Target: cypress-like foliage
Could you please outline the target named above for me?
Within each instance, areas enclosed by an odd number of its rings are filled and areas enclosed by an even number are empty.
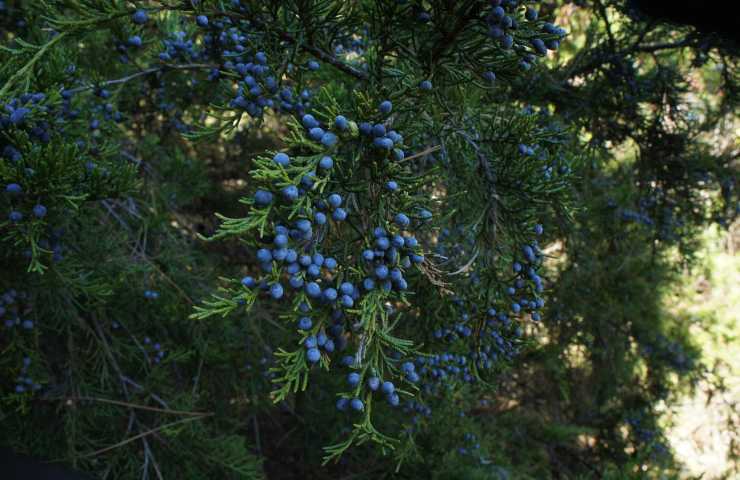
[[[730,228],[738,213],[736,142],[726,140],[737,129],[737,46],[718,34],[650,19],[626,1],[598,1],[585,6],[556,1],[328,0],[248,1],[0,0],[0,422],[0,446],[66,464],[104,478],[337,478],[341,475],[411,478],[628,478],[677,472],[661,428],[659,407],[708,375],[685,319],[664,310],[660,295],[675,286],[682,267],[695,265],[701,232],[712,223]]]

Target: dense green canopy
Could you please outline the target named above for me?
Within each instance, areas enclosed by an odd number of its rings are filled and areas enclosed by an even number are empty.
[[[72,0],[2,1],[0,10],[0,446],[109,478],[676,478],[687,471],[670,438],[671,415],[691,392],[706,391],[709,399],[734,388],[733,371],[708,346],[735,341],[723,332],[736,308],[705,316],[685,314],[698,304],[682,290],[693,272],[709,269],[707,231],[737,243],[738,187],[738,47],[730,36],[701,25],[666,23],[627,1],[405,0],[172,1]],[[737,412],[733,403],[721,428],[731,440],[724,475],[737,474]],[[740,278],[733,256],[728,278]]]

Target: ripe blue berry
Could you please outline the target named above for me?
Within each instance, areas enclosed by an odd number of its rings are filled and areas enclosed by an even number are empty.
[[[256,282],[254,278],[250,276],[245,276],[241,281],[242,285],[243,285],[248,288],[253,288],[256,284]]]
[[[326,133],[325,132],[322,128],[318,127],[314,127],[309,130],[309,137],[314,140],[316,141],[320,141],[324,135]]]
[[[305,219],[299,219],[295,224],[296,228],[302,232],[306,233],[311,231],[311,223],[309,220]]]
[[[33,207],[33,213],[37,218],[41,218],[45,217],[47,213],[47,209],[44,205],[38,204]]]
[[[340,206],[342,203],[342,197],[338,194],[335,193],[328,196],[327,200],[329,204],[332,208],[336,208]]]
[[[200,15],[196,17],[196,21],[197,25],[203,28],[204,28],[208,27],[209,21],[207,16],[203,15]]]
[[[386,188],[390,191],[396,191],[398,188],[398,186],[397,182],[391,180],[386,183]]]
[[[373,135],[372,134],[373,127],[370,123],[366,122],[363,122],[359,124],[358,128],[361,134],[367,136]]]
[[[345,398],[339,398],[336,403],[336,408],[340,411],[346,411],[349,405],[349,400]]]
[[[328,288],[326,289],[325,289],[322,296],[326,301],[331,302],[335,301],[337,297],[337,291],[333,288]]]
[[[310,60],[307,64],[309,70],[314,71],[318,70],[320,68],[320,64],[316,61],[314,60]]]
[[[379,110],[382,114],[386,115],[390,113],[392,109],[392,103],[388,100],[384,100],[379,106]]]
[[[340,115],[335,118],[335,126],[340,130],[344,131],[348,129],[349,125],[348,121],[344,116]]]
[[[319,163],[319,168],[323,169],[324,170],[328,170],[332,168],[333,166],[333,160],[332,158],[328,156],[323,156]]]
[[[19,222],[23,219],[23,215],[21,212],[15,211],[11,211],[8,217],[10,221],[15,223]]]
[[[431,81],[427,80],[425,80],[420,83],[420,89],[423,90],[428,91],[432,89],[432,85]]]
[[[351,400],[350,404],[352,409],[357,411],[361,411],[364,410],[364,403],[359,398],[355,398]]]
[[[142,46],[142,40],[139,35],[135,35],[130,37],[129,38],[127,42],[130,46],[137,47],[137,48]]]
[[[368,277],[363,280],[363,288],[368,291],[369,291],[375,288],[375,283],[373,279]]]
[[[19,184],[15,183],[11,183],[6,186],[6,193],[13,194],[20,194],[23,192],[22,188]]]
[[[343,282],[340,286],[340,290],[342,294],[348,295],[352,295],[354,291],[354,287],[351,283],[347,282]]]
[[[306,293],[309,297],[314,298],[318,298],[321,294],[321,289],[319,285],[315,282],[309,282],[306,286]]]
[[[281,190],[281,193],[286,200],[290,201],[294,201],[298,198],[299,194],[297,187],[293,185],[289,185]]]
[[[401,213],[399,213],[394,217],[394,221],[398,226],[403,228],[408,226],[410,224],[410,220],[405,214]]]
[[[155,291],[149,290],[145,290],[144,293],[145,298],[150,299],[155,299],[159,298],[159,293]],[[145,338],[145,343],[149,343],[148,338],[149,337]]]
[[[283,296],[284,292],[283,286],[279,283],[275,283],[271,285],[270,290],[270,294],[273,299],[279,299]]]
[[[377,148],[387,150],[391,150],[393,146],[393,142],[390,138],[384,137],[378,137],[373,140],[373,145]]]
[[[148,17],[147,13],[143,10],[137,10],[132,16],[132,18],[133,22],[139,25],[143,25],[144,24],[148,21]]]
[[[316,363],[320,360],[321,356],[321,354],[318,348],[312,347],[307,350],[306,356],[308,361],[312,363]]]
[[[281,248],[287,246],[288,241],[288,237],[286,235],[282,234],[277,234],[274,239],[274,243],[276,247]],[[286,254],[287,256],[287,251]]]
[[[291,287],[295,289],[299,289],[304,285],[304,281],[302,277],[295,275],[294,275],[289,279],[289,283]]]
[[[395,387],[393,383],[389,381],[386,381],[382,383],[382,387],[381,388],[383,393],[390,395],[394,393],[395,391]]]
[[[351,372],[348,376],[348,382],[351,387],[354,387],[358,385],[361,379],[361,378],[359,374],[355,372]]]
[[[525,244],[522,248],[523,253],[528,262],[534,262],[535,258],[534,252],[531,246]]]
[[[405,362],[401,365],[401,369],[404,373],[408,374],[414,371],[415,371],[415,367],[413,363],[409,361]]]
[[[381,237],[377,239],[376,238],[375,246],[380,250],[388,250],[390,247],[390,242],[388,238],[386,237]]]
[[[257,190],[254,197],[254,201],[257,206],[265,206],[270,204],[273,200],[273,195],[271,192],[263,190]]]
[[[337,208],[332,214],[332,218],[336,221],[344,221],[347,217],[347,213],[344,209],[340,208]]]
[[[336,144],[337,140],[338,140],[336,135],[330,132],[327,132],[322,135],[320,140],[323,145],[328,148],[332,147]]]
[[[489,30],[488,34],[491,38],[495,39],[499,39],[505,34],[504,29],[497,25],[493,25]]]
[[[277,164],[286,167],[290,164],[290,159],[288,155],[284,153],[281,152],[276,154],[273,158],[273,161]]]
[[[375,275],[377,278],[382,280],[387,278],[389,274],[389,270],[387,266],[385,265],[380,265],[375,268]]]
[[[260,263],[264,263],[271,262],[273,257],[272,258],[272,254],[269,249],[264,248],[260,248],[257,252],[256,256]]]
[[[318,121],[310,114],[305,114],[302,118],[302,123],[305,127],[309,129],[314,128],[319,126]]]
[[[380,379],[377,377],[370,377],[367,381],[367,385],[370,390],[375,391],[380,387]]]
[[[27,114],[30,113],[29,109],[23,107],[14,109],[9,118],[12,123],[17,125],[23,123]]]
[[[536,38],[531,41],[532,46],[536,49],[535,50],[541,55],[545,55],[547,52],[547,48],[545,45],[544,41],[538,38]]]
[[[312,278],[316,278],[319,277],[320,273],[320,268],[318,265],[312,264],[310,265],[309,265],[307,269],[307,273],[308,277]]]

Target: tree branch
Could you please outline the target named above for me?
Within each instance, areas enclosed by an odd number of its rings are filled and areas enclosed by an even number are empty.
[[[468,22],[477,16],[479,9],[475,2],[470,2],[462,9],[461,14],[457,16],[458,20],[452,30],[443,32],[442,37],[433,50],[431,57],[434,61],[437,61],[447,48],[452,45],[455,39],[465,28],[468,24]]]
[[[676,48],[682,48],[691,44],[692,37],[687,35],[687,37],[677,42],[663,43],[648,45],[639,46],[634,47],[633,51],[646,52],[655,52],[661,50],[671,49]]]
[[[218,68],[218,65],[212,64],[182,64],[176,65],[170,64],[167,64],[156,67],[152,67],[121,78],[115,79],[92,85],[88,85],[68,90],[65,91],[73,94],[92,89],[98,87],[102,87],[126,83],[140,77],[170,70],[182,70],[205,69],[209,69]]]
[[[279,35],[282,39],[298,45],[303,50],[315,56],[323,61],[348,74],[360,80],[368,80],[369,77],[367,73],[343,62],[332,55],[312,45],[298,42],[293,36],[286,32],[279,32]]]

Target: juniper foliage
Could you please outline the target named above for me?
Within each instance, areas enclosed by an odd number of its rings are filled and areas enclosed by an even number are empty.
[[[691,265],[700,231],[713,221],[729,227],[737,215],[737,144],[713,144],[732,119],[737,93],[736,50],[722,37],[650,21],[619,0],[579,7],[567,2],[470,1],[192,1],[46,0],[38,2],[0,1],[2,36],[0,79],[0,192],[1,297],[0,418],[4,445],[91,472],[102,478],[253,478],[358,474],[434,478],[591,478],[673,472],[676,467],[660,431],[656,404],[707,375],[684,320],[663,312],[657,293],[673,284],[677,265]],[[579,366],[568,355],[575,349],[585,352]]]

